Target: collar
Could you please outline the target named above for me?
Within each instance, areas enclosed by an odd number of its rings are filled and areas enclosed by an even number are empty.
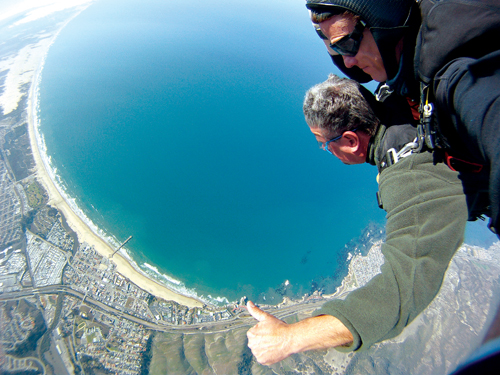
[[[405,49],[401,55],[399,69],[395,77],[391,79],[386,81],[386,85],[388,85],[390,89],[398,95],[405,97],[409,97],[413,99],[419,99],[419,83],[415,80],[413,72],[413,52]]]
[[[380,146],[384,138],[387,128],[384,124],[380,124],[377,129],[375,135],[370,138],[370,141],[368,146],[366,162],[372,165],[378,165],[380,161],[379,158],[380,156],[377,151],[380,149]]]
[[[403,42],[403,47],[397,72],[394,77],[387,80],[386,83],[390,88],[393,91],[398,95],[405,97],[410,97],[413,99],[420,99],[420,89],[418,80],[415,77],[414,68],[414,58],[418,32],[420,26],[420,22],[418,22],[418,27],[412,26],[407,35],[405,35]]]

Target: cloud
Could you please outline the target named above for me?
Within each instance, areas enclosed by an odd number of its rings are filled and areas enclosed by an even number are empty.
[[[0,8],[0,21],[19,15],[24,15],[24,17],[9,27],[11,27],[30,22],[43,18],[53,13],[63,10],[72,8],[83,5],[88,5],[95,0],[27,0],[20,2],[10,2],[5,6]]]

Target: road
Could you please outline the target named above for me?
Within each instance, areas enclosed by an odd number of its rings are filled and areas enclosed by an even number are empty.
[[[40,287],[26,288],[21,291],[0,294],[0,301],[15,300],[40,294],[49,294],[64,293],[83,300],[85,298],[84,303],[115,317],[129,320],[142,325],[146,328],[158,331],[173,333],[195,334],[200,332],[207,333],[221,332],[246,327],[251,327],[257,322],[246,311],[230,319],[207,323],[202,323],[186,325],[173,325],[165,322],[157,323],[151,322],[129,314],[107,305],[67,286],[63,285],[53,285]],[[284,319],[289,316],[302,312],[308,312],[316,309],[326,302],[325,300],[320,300],[283,307],[278,309],[270,308],[264,308],[264,310],[272,314],[280,319]]]

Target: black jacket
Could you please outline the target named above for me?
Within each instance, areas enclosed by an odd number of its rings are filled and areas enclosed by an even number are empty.
[[[474,174],[463,171],[461,175],[469,189],[485,190],[485,182],[488,181],[490,211],[488,214],[491,218],[490,226],[496,233],[500,235],[500,223],[499,219],[500,209],[500,50],[479,59],[467,58],[459,58],[454,60],[441,69],[436,75],[433,82],[437,120],[440,131],[445,138],[451,151],[458,157],[483,165],[483,172]]]

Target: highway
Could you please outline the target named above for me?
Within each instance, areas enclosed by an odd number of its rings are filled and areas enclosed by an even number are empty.
[[[129,314],[107,305],[67,286],[63,285],[52,285],[49,286],[26,288],[21,291],[0,294],[0,301],[15,300],[40,294],[55,294],[64,293],[80,299],[86,304],[93,308],[96,308],[107,314],[115,317],[129,320],[142,325],[148,329],[170,333],[174,333],[195,334],[200,332],[207,333],[221,332],[246,327],[252,327],[257,321],[246,312],[243,312],[236,316],[230,319],[207,323],[202,323],[186,325],[173,325],[165,322],[157,323],[151,322]],[[289,316],[302,312],[306,313],[314,310],[320,307],[327,300],[320,300],[283,307],[279,309],[269,308],[263,309],[272,314],[280,319],[284,319]]]

